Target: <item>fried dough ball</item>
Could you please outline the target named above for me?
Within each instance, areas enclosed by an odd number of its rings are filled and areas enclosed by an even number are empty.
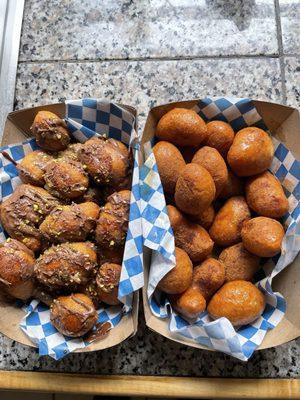
[[[90,232],[94,230],[100,211],[100,207],[96,204],[92,202],[86,202],[80,204],[72,203],[74,204],[63,206],[59,206],[52,211],[45,219],[40,226],[39,229],[43,236],[49,241],[53,243],[61,243],[71,241],[84,241]]]
[[[153,151],[156,161],[159,173],[163,187],[165,193],[174,194],[175,190],[176,183],[180,173],[185,166],[185,162],[179,150],[172,144],[164,141],[160,141],[153,147]]]
[[[248,281],[236,280],[224,284],[212,298],[209,303],[207,309],[208,313],[213,319],[217,319],[223,317],[227,318],[234,326],[239,326],[248,324],[260,317],[264,310],[265,306],[265,299],[263,293],[258,288]]]
[[[84,335],[94,327],[98,319],[97,313],[93,304],[93,303],[89,297],[81,293],[77,293],[67,296],[61,296],[54,300],[54,301],[50,308],[50,320],[54,326],[61,334],[72,337],[79,337]]]
[[[93,279],[89,280],[85,285],[81,285],[78,289],[79,292],[84,294],[90,298],[97,310],[100,307],[101,303],[98,293],[97,283],[96,282],[94,277]]]
[[[158,289],[168,294],[179,294],[184,292],[190,285],[192,280],[192,276],[193,268],[192,263],[187,253],[183,250],[177,247],[175,248],[176,266],[166,274],[160,281],[157,286]]]
[[[2,203],[0,207],[0,219],[3,227],[11,237],[20,241],[33,251],[37,251],[41,249],[41,235],[38,228],[41,222],[53,209],[59,205],[58,200],[42,188],[33,186],[28,184],[20,184],[9,198]]]
[[[228,172],[226,164],[220,153],[214,148],[208,146],[204,146],[198,150],[192,160],[192,163],[196,163],[204,168],[209,172],[213,179],[215,184],[216,192],[216,198],[222,190],[226,183],[228,179]]]
[[[80,161],[78,155],[79,152],[83,146],[83,144],[78,142],[77,143],[73,143],[68,146],[65,150],[59,152],[57,156],[59,157],[57,158],[62,158],[66,160],[71,160],[79,162]]]
[[[199,214],[192,217],[195,222],[200,225],[205,229],[208,230],[211,226],[214,220],[215,216],[215,211],[213,206],[211,204],[207,209],[203,211]]]
[[[227,122],[215,120],[207,123],[207,137],[204,142],[205,145],[215,148],[225,158],[234,139],[234,132],[230,125]]]
[[[97,255],[98,265],[100,266],[105,263],[122,264],[124,251],[124,246],[120,246],[122,247],[109,248],[107,249],[102,247],[98,248]]]
[[[248,281],[252,281],[254,274],[258,271],[259,267],[260,258],[246,250],[242,243],[238,243],[223,250],[220,255],[219,259],[225,266],[225,281],[244,280]]]
[[[201,293],[207,301],[212,295],[223,285],[225,278],[225,268],[223,263],[213,258],[208,258],[199,265],[194,268],[193,273],[192,284],[198,287]]]
[[[91,242],[76,242],[74,243],[65,243],[51,247],[44,252],[37,260],[34,268],[36,277],[40,283],[52,290],[58,290],[62,289],[75,290],[81,285],[85,284],[89,281],[90,277],[94,275],[97,264],[97,257],[95,247]]]
[[[215,184],[211,175],[205,168],[195,163],[187,164],[180,174],[176,184],[175,195],[175,199],[176,205],[180,210],[189,214],[196,215],[208,208],[214,199],[216,192]]]
[[[202,118],[194,111],[190,109],[180,108],[174,108],[161,117],[157,125],[156,135],[160,140],[164,140],[179,146],[198,146],[207,136],[207,132],[206,125]]]
[[[190,286],[186,291],[181,294],[177,295],[170,295],[170,300],[173,307],[182,317],[192,321],[197,319],[201,313],[205,310],[206,306],[206,301],[202,294],[197,286]]]
[[[17,165],[19,176],[23,183],[28,183],[37,186],[44,186],[45,184],[44,175],[46,166],[49,161],[53,160],[53,157],[45,152],[40,150],[35,150],[24,157]]]
[[[64,199],[73,199],[77,198],[81,196],[87,191],[89,183],[88,175],[87,174],[80,163],[72,160],[57,159],[52,161],[47,164],[45,173],[44,177],[46,184],[45,188],[51,193],[57,197]]]
[[[244,197],[240,196],[235,196],[226,201],[222,208],[219,210],[209,231],[210,236],[215,243],[220,246],[230,246],[237,243],[241,240],[241,234],[242,226],[243,222],[249,220],[251,216],[250,211]]]
[[[32,297],[34,282],[34,265],[35,261],[33,252],[20,242],[13,239],[7,239],[7,241],[1,245],[0,250],[0,287],[4,292],[6,294],[14,298],[20,299],[24,301]]]
[[[242,179],[238,177],[229,169],[228,170],[228,175],[227,180],[222,190],[219,195],[219,198],[226,199],[227,199],[234,196],[239,196],[244,194],[244,185]]]
[[[118,290],[121,272],[121,265],[112,263],[104,263],[99,269],[96,278],[97,289],[98,295],[99,300],[109,305],[117,305],[121,302],[118,299]]]
[[[249,207],[262,216],[273,218],[279,218],[286,214],[289,207],[288,200],[284,192],[280,182],[274,175],[267,171],[266,171],[261,174],[248,179],[246,183],[246,197]]]
[[[38,145],[44,150],[54,152],[60,151],[65,149],[68,145],[70,141],[70,135],[66,125],[65,121],[52,112],[46,111],[44,110],[37,113],[31,127],[31,131],[33,135],[36,139]]]
[[[194,262],[199,262],[203,260],[212,253],[213,246],[213,242],[205,229],[199,225],[191,222],[175,207],[171,205],[167,205],[167,209],[170,221],[170,223],[174,233],[175,241],[176,246],[182,249],[189,255],[190,259]]]
[[[121,142],[112,138],[108,139],[101,137],[93,137],[84,143],[78,154],[80,160],[86,167],[89,174],[95,181],[98,185],[106,185],[120,188],[125,186],[128,181],[132,166],[131,154],[125,145]]]
[[[266,170],[270,167],[274,153],[274,149],[272,141],[268,134],[264,130],[254,127],[249,127],[241,130],[236,134],[233,142],[228,152],[227,159],[232,170],[239,176],[250,176],[258,174]]]
[[[117,247],[124,246],[127,233],[129,216],[130,200],[131,192],[127,190],[123,190],[113,194],[108,198],[108,202],[102,207],[96,228],[96,241],[102,248],[111,249]]]
[[[281,247],[285,232],[281,224],[277,221],[273,219],[266,217],[256,217],[244,223],[241,234],[244,247],[250,252],[260,257],[272,257],[281,252]]]

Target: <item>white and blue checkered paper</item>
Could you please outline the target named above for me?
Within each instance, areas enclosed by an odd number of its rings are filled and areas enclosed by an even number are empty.
[[[169,318],[169,326],[170,332],[181,335],[209,348],[229,354],[241,360],[246,361],[250,358],[255,350],[262,342],[268,330],[274,328],[283,318],[286,308],[285,300],[281,294],[272,291],[272,279],[294,260],[300,249],[300,162],[295,160],[291,152],[280,142],[272,136],[275,150],[275,154],[270,170],[281,182],[289,201],[289,212],[284,216],[283,221],[287,229],[282,245],[281,255],[269,260],[260,272],[256,285],[264,292],[266,299],[266,307],[261,317],[251,324],[235,329],[225,317],[213,321],[206,311],[202,313],[195,323],[190,323],[183,319],[173,310],[165,295],[155,290],[158,283],[174,266],[174,239],[167,213],[164,195],[154,156],[151,150],[151,144],[147,143],[145,147],[146,160],[143,166],[141,175],[142,219],[145,245],[152,250],[152,254],[147,291],[148,300],[152,313],[159,318]],[[268,130],[251,99],[206,98],[197,103],[194,109],[206,122],[213,120],[220,120],[230,123],[235,132],[248,126],[256,126]]]
[[[123,304],[116,306],[103,306],[98,310],[99,322],[109,322],[112,328],[118,324],[125,313],[130,313],[132,308],[133,293],[143,286],[143,263],[142,252],[143,243],[140,206],[139,168],[141,160],[139,140],[135,128],[135,116],[129,111],[123,107],[105,100],[91,99],[66,101],[66,122],[71,133],[77,141],[83,142],[95,135],[101,135],[119,140],[132,149],[134,160],[128,230],[125,245],[118,297]],[[49,307],[34,299],[30,304],[24,306],[25,316],[22,320],[20,325],[22,329],[38,347],[40,355],[49,355],[56,359],[60,359],[70,352],[90,345],[81,338],[68,338],[59,333],[51,324]],[[0,179],[1,185],[0,202],[8,198],[21,182],[18,176],[18,172],[14,164],[7,160],[0,152]],[[25,155],[34,150],[39,149],[34,138],[19,144],[2,147],[1,151],[5,150],[15,162],[20,161]],[[5,241],[6,235],[0,225],[0,241]]]

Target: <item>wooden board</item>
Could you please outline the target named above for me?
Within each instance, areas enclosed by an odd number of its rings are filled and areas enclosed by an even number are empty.
[[[106,376],[33,372],[20,372],[0,371],[0,389],[7,390],[19,390],[36,392],[69,393],[114,396],[152,397],[175,398],[187,398],[260,399],[300,399],[300,379],[245,379],[170,377],[138,376]]]

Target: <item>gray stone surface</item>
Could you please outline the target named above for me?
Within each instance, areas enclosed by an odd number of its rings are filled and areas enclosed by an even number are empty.
[[[282,30],[282,34],[283,50],[285,54],[300,54],[300,1],[283,0],[279,0],[280,8],[281,22]]]
[[[258,2],[253,0],[137,0],[130,1],[82,0],[28,0],[25,7],[24,24],[21,45],[20,60],[28,60],[109,59],[114,58],[185,57],[214,55],[255,54],[276,54],[278,48],[277,44],[274,5],[273,0],[262,0]]]
[[[299,105],[300,57],[288,57],[283,60],[286,80],[282,82],[281,58],[279,58],[277,30],[273,0],[214,0],[120,1],[110,2],[104,1],[26,0],[15,100],[15,109],[80,97],[102,97],[136,106],[139,114],[139,125],[141,130],[150,107],[171,101],[221,95],[240,97],[247,96],[284,103],[286,88],[287,103],[294,106]],[[110,374],[144,374],[231,377],[299,377],[300,340],[293,341],[277,348],[256,352],[248,363],[241,362],[223,354],[189,348],[168,340],[146,328],[141,309],[138,334],[117,347],[100,352],[84,354],[71,354],[58,363],[47,357],[39,357],[35,350],[20,345],[0,335],[0,369]],[[299,2],[280,0],[284,53],[299,52],[299,44],[297,22]],[[147,60],[127,60],[133,58]]]

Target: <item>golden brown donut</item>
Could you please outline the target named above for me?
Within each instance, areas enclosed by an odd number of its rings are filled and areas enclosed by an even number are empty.
[[[277,254],[280,253],[282,241],[285,233],[283,228],[281,224],[277,221],[273,219],[266,217],[257,217],[247,221],[243,224],[242,233],[241,232],[244,247],[250,252],[260,257],[272,257]]]
[[[215,211],[213,206],[211,204],[207,209],[203,211],[198,215],[193,216],[190,218],[198,224],[201,225],[204,229],[208,230],[211,226],[214,220],[215,216]]]
[[[262,172],[262,174],[249,178],[246,183],[246,197],[249,207],[262,216],[273,218],[279,218],[286,214],[289,207],[288,200],[278,179],[268,171]]]
[[[251,282],[240,280],[227,282],[217,291],[210,301],[207,308],[209,315],[214,319],[225,317],[235,326],[245,325],[250,323],[257,319],[263,313],[265,306],[265,299],[263,293],[255,286]]]
[[[226,201],[226,202],[216,215],[213,223],[209,231],[210,236],[215,243],[220,246],[229,246],[238,243],[241,239],[241,235],[242,225],[244,221],[248,220],[251,216],[250,211],[244,197],[240,196],[235,196]]]
[[[242,243],[238,243],[223,250],[219,256],[219,260],[224,263],[225,269],[225,281],[242,280],[252,281],[254,274],[258,271],[260,258],[246,250]]]
[[[228,171],[228,177],[226,182],[220,194],[219,193],[219,198],[226,199],[227,199],[234,196],[239,196],[244,194],[244,184],[241,178],[237,177],[229,168]]]
[[[69,145],[68,146],[65,150],[59,152],[57,155],[58,158],[62,158],[66,160],[71,160],[79,162],[80,161],[78,155],[78,154],[81,149],[83,145],[82,143],[78,142],[77,143],[73,143]]]
[[[274,149],[272,141],[268,134],[264,130],[254,127],[249,127],[241,130],[236,134],[233,142],[228,152],[227,159],[232,170],[239,176],[250,176],[258,174],[266,170],[270,167],[274,153]]]
[[[99,300],[109,305],[117,305],[121,302],[118,299],[118,290],[121,273],[121,265],[112,263],[103,263],[99,269],[96,278],[96,283],[98,295]]]
[[[38,251],[42,248],[41,234],[38,229],[41,222],[53,209],[59,205],[59,201],[42,188],[33,186],[28,184],[20,184],[15,190],[10,197],[5,200],[0,206],[0,219],[4,229],[11,237],[20,241],[33,251]]]
[[[212,295],[223,285],[225,278],[225,268],[223,263],[213,258],[208,258],[199,265],[194,268],[193,273],[192,284],[198,287],[201,293],[207,301]]]
[[[215,198],[216,190],[214,182],[212,177],[208,171],[200,165],[193,163],[187,164],[180,174],[176,184],[175,195],[175,199],[176,205],[180,210],[189,214],[196,215],[208,208],[214,199]]]
[[[204,142],[205,145],[215,148],[225,158],[234,139],[234,132],[230,125],[227,122],[215,120],[207,123],[207,137]]]
[[[200,116],[193,110],[182,108],[174,108],[162,116],[157,125],[156,136],[161,140],[167,141],[179,146],[198,146],[206,138],[207,134],[206,124]]]
[[[169,296],[171,303],[173,307],[183,318],[187,318],[189,320],[196,320],[199,316],[206,308],[206,301],[202,294],[197,286],[190,286],[186,291],[181,294],[177,295],[171,295]]]
[[[166,193],[174,194],[175,190],[176,183],[180,173],[185,166],[185,162],[179,150],[172,144],[164,141],[160,141],[153,147],[153,151],[156,161],[159,173],[165,194]]]
[[[111,249],[122,246],[125,244],[128,226],[130,202],[131,191],[123,190],[113,194],[108,198],[108,202],[102,207],[96,228],[96,240],[101,248]]]
[[[171,226],[173,230],[175,241],[176,246],[182,249],[189,255],[190,259],[194,262],[199,262],[203,260],[212,253],[213,246],[213,242],[205,229],[199,225],[191,222],[175,207],[171,205],[168,205],[167,208]]]
[[[88,188],[89,182],[88,176],[84,169],[80,163],[69,159],[59,158],[61,159],[54,160],[48,163],[46,166],[44,178],[46,183],[45,187],[49,192],[57,197],[64,199],[71,200],[77,198],[81,196],[86,192]]]
[[[90,176],[94,179],[97,184],[112,186],[116,188],[124,188],[130,178],[130,175],[132,167],[132,158],[130,153],[126,146],[121,142],[112,138],[108,139],[101,137],[93,137],[84,143],[78,154],[80,160],[85,166]]]
[[[92,301],[89,297],[81,293],[77,293],[67,296],[61,296],[54,300],[50,308],[50,319],[55,328],[64,335],[72,337],[79,337],[84,335],[94,327],[97,322],[98,316]]]
[[[63,206],[59,206],[52,211],[45,219],[40,226],[39,229],[43,236],[49,241],[53,243],[61,243],[71,241],[84,241],[90,233],[94,230],[100,211],[100,207],[96,204],[92,202],[86,202],[80,204],[72,203],[74,204]]]
[[[21,243],[13,239],[7,239],[7,241],[0,245],[0,287],[7,295],[24,301],[32,297],[34,284],[34,265],[35,261],[33,252]]]
[[[53,160],[53,157],[45,152],[40,150],[35,150],[24,157],[17,165],[19,176],[23,183],[28,183],[37,186],[44,186],[45,184],[44,175],[46,166],[49,161]]]
[[[195,163],[205,168],[209,172],[213,179],[215,184],[216,192],[216,198],[224,187],[228,179],[228,172],[226,164],[220,153],[214,147],[204,146],[197,151],[192,160],[192,163]]]
[[[70,135],[68,130],[65,121],[59,117],[55,114],[49,111],[42,110],[37,113],[34,119],[33,123],[31,127],[31,131],[33,135],[36,139],[38,145],[43,149],[47,151],[56,152],[65,149],[68,145],[70,141]]]
[[[175,249],[176,264],[174,268],[170,271],[162,278],[157,286],[158,289],[168,294],[179,294],[184,292],[190,285],[192,280],[192,276],[193,268],[192,263],[189,257],[185,251],[177,247]]]
[[[81,285],[86,284],[95,273],[95,271],[97,264],[97,257],[94,244],[87,242],[76,242],[72,243],[65,243],[51,247],[44,252],[37,260],[34,269],[37,280],[43,285],[47,287],[51,290],[58,290],[62,289],[71,290],[75,290]]]

